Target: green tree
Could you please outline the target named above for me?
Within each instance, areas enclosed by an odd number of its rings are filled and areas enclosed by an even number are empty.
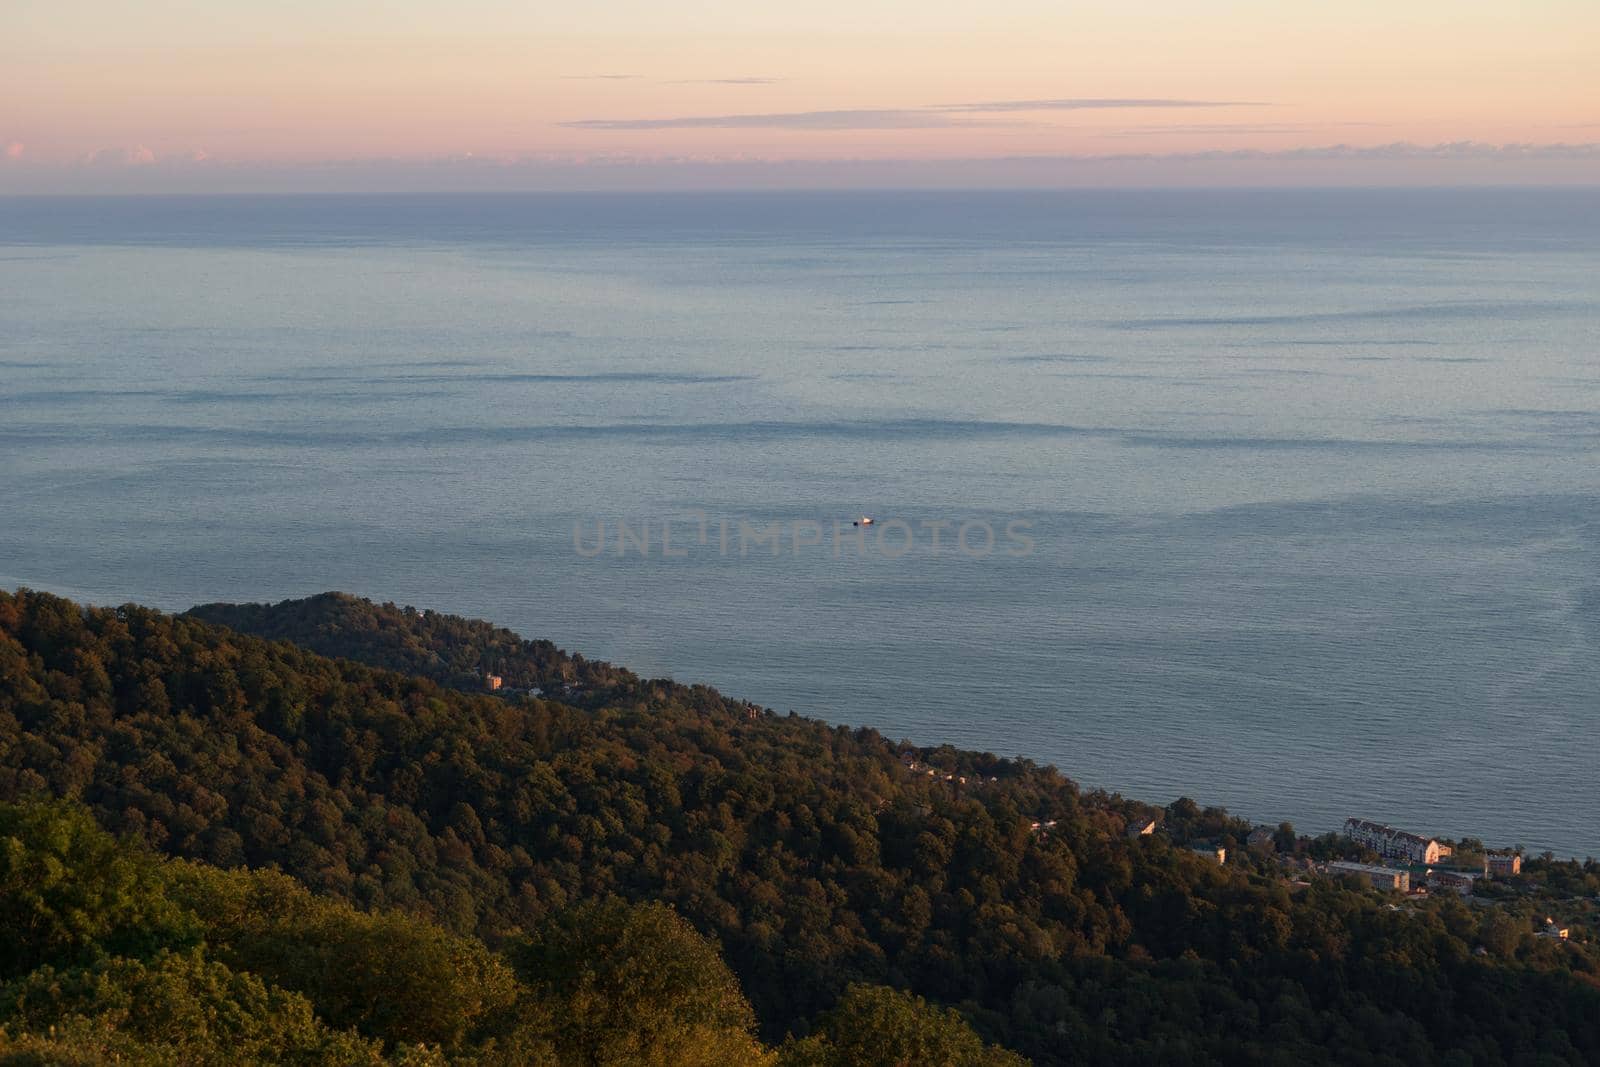
[[[66,802],[29,802],[0,805],[0,953],[0,978],[24,974],[45,963],[66,964],[85,962],[107,955],[145,955],[162,948],[195,944],[201,935],[198,922],[162,894],[157,861],[143,850],[125,847],[100,828],[85,809]]]
[[[304,997],[268,986],[257,976],[240,974],[193,951],[176,954],[165,953],[150,962],[112,958],[62,972],[47,966],[0,989],[0,1014],[10,1029],[35,1034],[116,1035],[111,1047],[132,1045],[144,1058],[163,1053],[182,1063],[239,1064],[369,1065],[382,1062],[379,1044],[324,1026]]]
[[[395,912],[366,913],[342,902],[316,897],[289,877],[272,872],[220,871],[195,864],[173,865],[173,894],[207,922],[213,954],[233,965],[308,997],[319,1015],[335,1026],[350,1026],[394,1044],[436,1044],[451,1050],[504,1024],[519,995],[511,968],[477,941],[451,933],[425,920]]]
[[[770,1063],[773,1056],[754,1039],[755,1015],[715,947],[672,909],[660,904],[631,905],[616,899],[582,904],[555,917],[531,939],[510,951],[520,975],[551,1008],[552,1036],[563,1063],[588,1067],[707,1067]]]
[[[957,1011],[930,1004],[919,997],[883,986],[851,985],[838,1005],[820,1019],[816,1032],[802,1040],[789,1042],[780,1052],[779,1067],[921,1067],[935,1063],[947,1067],[1025,1067],[1027,1060],[1011,1051],[985,1044]]]

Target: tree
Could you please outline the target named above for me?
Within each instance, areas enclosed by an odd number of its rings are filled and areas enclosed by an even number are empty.
[[[305,998],[270,986],[254,975],[240,974],[195,952],[162,954],[150,962],[117,958],[63,971],[46,966],[5,987],[0,996],[0,1015],[11,1029],[36,1034],[76,1033],[80,1040],[99,1034],[105,1052],[123,1051],[107,1060],[157,1058],[171,1062],[231,1064],[375,1065],[382,1062],[381,1045],[323,1025]]]
[[[307,997],[322,1018],[336,1026],[350,1026],[394,1044],[435,1044],[449,1050],[504,1025],[519,995],[511,968],[476,940],[455,935],[425,920],[395,912],[365,913],[342,902],[317,897],[286,876],[270,872],[224,872],[194,864],[174,865],[173,892],[207,922],[212,951],[221,959]]]
[[[802,1040],[789,1042],[780,1052],[779,1067],[920,1067],[936,1063],[945,1067],[1026,1067],[1026,1059],[996,1046],[986,1046],[957,1011],[932,1005],[921,998],[885,987],[856,984],[851,986],[837,1006],[821,1018],[816,1032]]]
[[[582,904],[555,917],[527,942],[510,949],[519,975],[551,1009],[552,1036],[562,1063],[590,1067],[718,1067],[722,1065],[771,1063],[772,1057],[754,1038],[755,1015],[715,947],[670,907],[659,904],[630,905],[615,898]]]
[[[164,947],[182,947],[199,941],[199,924],[162,895],[156,860],[144,851],[125,847],[98,827],[85,809],[67,802],[31,802],[0,806],[0,932],[0,978],[22,975],[45,963],[80,963],[110,955],[145,955]]]

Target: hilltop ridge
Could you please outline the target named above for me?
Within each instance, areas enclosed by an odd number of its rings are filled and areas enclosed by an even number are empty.
[[[548,640],[527,640],[512,631],[483,621],[390,603],[377,603],[348,593],[333,591],[271,604],[208,603],[191,608],[185,615],[269,640],[289,640],[321,655],[347,658],[373,666],[426,677],[450,688],[480,690],[486,672],[502,677],[507,689],[561,693],[567,702],[592,701],[638,687],[642,681],[630,671],[566,652]]]

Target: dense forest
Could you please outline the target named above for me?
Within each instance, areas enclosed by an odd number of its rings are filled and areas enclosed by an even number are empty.
[[[956,1013],[889,989],[853,985],[807,1038],[770,1050],[755,1039],[753,1012],[715,946],[664,904],[629,904],[613,897],[568,908],[496,951],[421,918],[390,910],[370,912],[310,891],[284,874],[157,859],[137,843],[111,838],[78,804],[36,801],[0,805],[0,916],[7,936],[0,948],[0,1064],[309,1064],[439,1066],[452,1063],[496,1065],[642,1065],[808,1067],[846,1063],[947,1062],[982,1067],[1016,1067],[1019,1057],[984,1045]]]
[[[265,1062],[542,1062],[1008,1063],[1011,1049],[1039,1063],[1240,1063],[1575,1064],[1600,1062],[1600,958],[1590,945],[1538,938],[1529,908],[1440,898],[1399,904],[1331,879],[1296,885],[1259,857],[1218,866],[1183,847],[1190,836],[1235,841],[1246,825],[1186,800],[1162,810],[1080,790],[1051,768],[948,749],[911,749],[876,734],[762,711],[707,689],[645,679],[476,622],[333,595],[268,607],[208,606],[185,618],[134,606],[96,610],[27,590],[0,596],[0,801],[0,918],[13,941],[0,974],[0,1049],[17,1063],[203,1060],[240,1047]],[[1594,893],[1600,868],[1545,863],[1543,881]],[[1155,812],[1168,832],[1129,838],[1128,825]],[[511,694],[481,693],[484,672],[502,675]],[[191,1040],[182,1018],[211,1019]]]
[[[500,676],[507,694],[535,690],[574,706],[590,706],[641,695],[643,682],[627,670],[565,652],[549,641],[532,641],[489,623],[417,608],[380,605],[346,594],[332,592],[273,605],[213,603],[194,607],[185,614],[263,638],[290,641],[321,655],[348,658],[372,666],[427,677],[447,687],[476,691],[483,688],[486,675]],[[657,680],[652,687],[678,700],[728,710],[736,705],[704,686],[692,691],[669,680]]]

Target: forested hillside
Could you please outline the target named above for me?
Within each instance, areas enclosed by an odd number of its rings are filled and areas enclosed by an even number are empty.
[[[368,665],[426,677],[450,687],[474,691],[483,689],[485,674],[500,676],[507,692],[534,690],[582,707],[640,695],[647,684],[626,669],[565,652],[548,641],[530,640],[484,621],[388,604],[381,605],[347,594],[332,592],[271,605],[214,603],[195,607],[185,614],[266,639],[286,639],[321,655],[354,659]],[[694,691],[665,679],[648,684],[680,700],[691,697],[697,705],[733,706],[705,686]]]
[[[897,1031],[867,988],[840,1002],[852,982],[900,988],[960,1010],[980,1033],[1044,1063],[1600,1063],[1600,969],[1590,948],[1534,938],[1532,925],[1508,911],[1439,899],[1392,910],[1374,895],[1324,881],[1297,892],[1265,866],[1215,866],[1159,835],[1129,841],[1123,833],[1132,805],[1080,792],[1052,769],[951,750],[919,752],[916,772],[876,733],[757,712],[708,690],[647,681],[562,654],[482,625],[340,598],[206,615],[433,676],[397,673],[137,607],[87,610],[57,597],[0,593],[0,798],[72,797],[110,831],[215,867],[277,867],[326,899],[415,916],[455,938],[477,937],[534,978],[561,968],[527,946],[612,895],[637,904],[667,904],[722,951],[769,1043],[810,1032],[820,1019]],[[574,685],[571,703],[455,691],[442,682],[473,686],[486,666],[523,685]],[[826,1032],[788,1048],[807,1062],[863,1062]],[[1221,812],[1205,812],[1212,829],[1236,829]]]
[[[810,1067],[840,1063],[946,1062],[981,1067],[1017,1067],[1014,1055],[985,1046],[955,1014],[888,989],[853,986],[810,1036],[774,1051],[755,1040],[753,1013],[715,947],[666,906],[608,899],[565,909],[497,953],[422,919],[392,911],[371,913],[311,892],[281,873],[221,870],[191,861],[158,861],[135,843],[114,841],[81,807],[58,800],[0,807],[0,1064],[357,1065],[551,1067],[609,1064],[648,1067]]]

